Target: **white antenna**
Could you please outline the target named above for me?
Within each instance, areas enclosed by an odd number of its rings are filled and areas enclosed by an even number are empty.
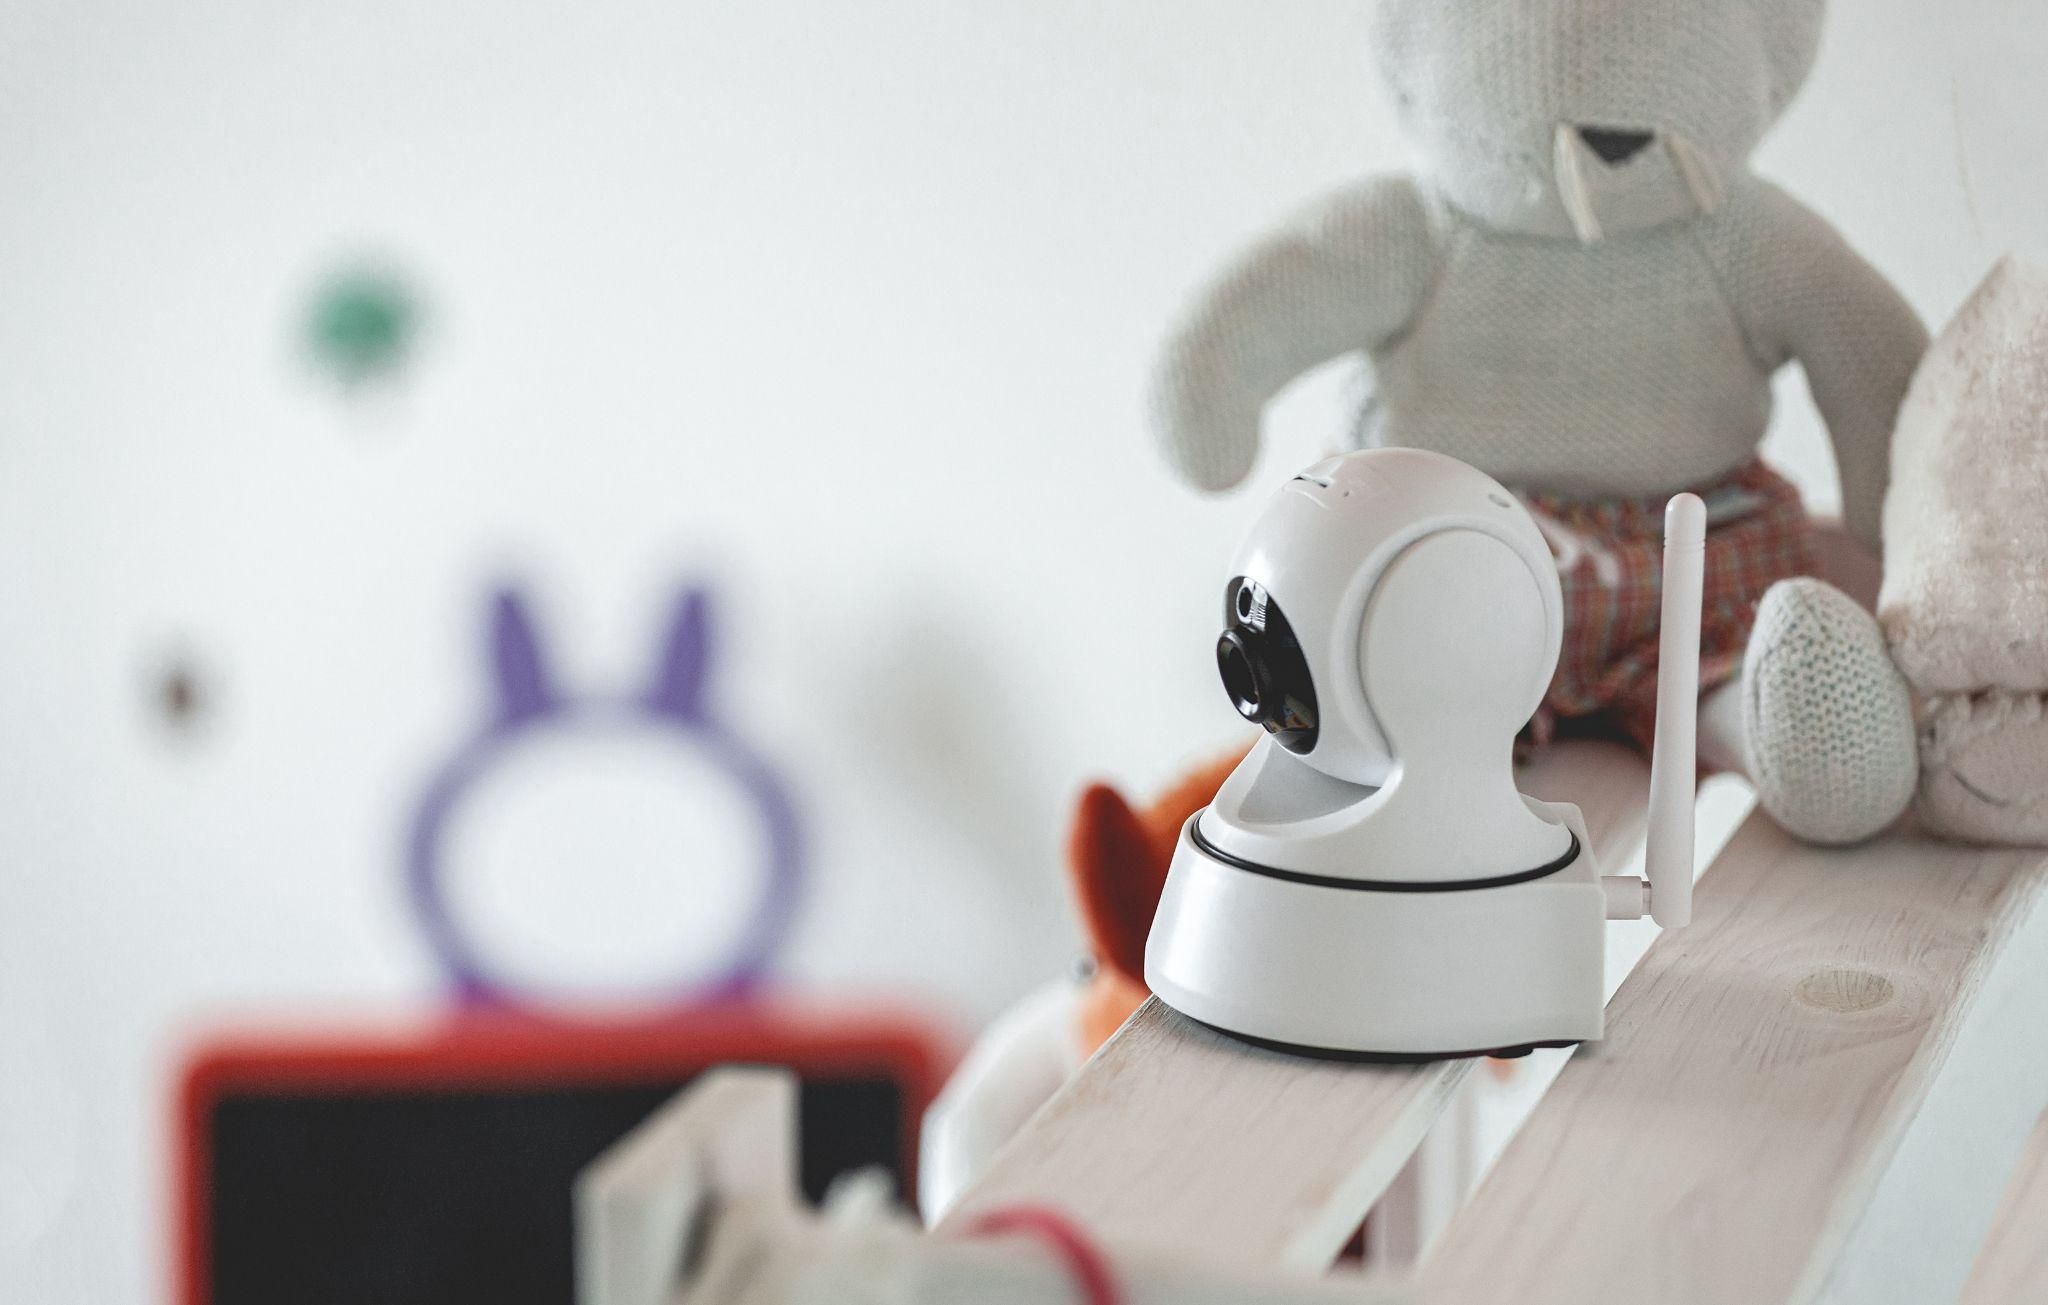
[[[1671,498],[1666,511],[1658,691],[1650,786],[1646,870],[1651,916],[1665,928],[1678,928],[1691,922],[1695,862],[1694,839],[1697,769],[1696,731],[1699,690],[1699,650],[1703,600],[1706,509],[1701,497],[1688,493]]]

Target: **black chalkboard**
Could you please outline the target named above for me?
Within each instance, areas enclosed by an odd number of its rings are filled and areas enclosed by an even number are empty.
[[[684,1087],[686,1077],[655,1081],[436,1091],[379,1089],[231,1093],[212,1103],[209,1122],[210,1300],[221,1305],[570,1305],[573,1293],[571,1186],[582,1167]],[[880,1165],[907,1187],[904,1090],[886,1077],[805,1079],[800,1092],[800,1147],[803,1187],[815,1201],[840,1173]]]

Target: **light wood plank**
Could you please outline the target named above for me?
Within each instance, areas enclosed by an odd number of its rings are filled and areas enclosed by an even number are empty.
[[[1508,1282],[1523,1302],[1763,1303],[1818,1300],[1930,1302],[1953,1299],[1985,1224],[1963,1239],[1971,1194],[1982,1188],[1987,1223],[2005,1161],[2040,1105],[2044,985],[2039,904],[2048,852],[1976,850],[1908,836],[1841,853],[1805,848],[1753,815],[1701,882],[1693,927],[1661,937],[1610,1005],[1608,1039],[1576,1056],[1418,1275],[1426,1302],[1486,1300]],[[1923,1156],[1903,1177],[1893,1172],[1902,1151]],[[1861,1272],[1844,1272],[1859,1247]]]
[[[1410,1273],[1465,1202],[1571,1056],[1569,1051],[1544,1049],[1515,1064],[1510,1072],[1513,1088],[1501,1089],[1492,1075],[1471,1075],[1403,1172],[1374,1209],[1370,1226],[1375,1235],[1368,1249],[1372,1264],[1385,1271]],[[1695,865],[1710,866],[1756,806],[1750,785],[1732,774],[1711,778],[1701,787],[1697,808]],[[1606,944],[1604,1000],[1610,998],[1662,931],[1651,919],[1608,923]],[[1640,854],[1621,863],[1605,862],[1605,873],[1642,874]]]
[[[1331,1263],[1393,1180],[1472,1067],[1471,1061],[1396,1068],[1336,1064],[1258,1050],[1195,1025],[1153,1000],[998,1153],[989,1171],[940,1224],[940,1231],[959,1228],[981,1211],[1016,1203],[1052,1203],[1078,1219],[1105,1243],[1237,1270],[1321,1271]],[[1550,750],[1522,779],[1531,794],[1580,804],[1606,869],[1626,864],[1640,849],[1647,769],[1635,754],[1614,744],[1572,743]]]
[[[1314,1061],[1249,1047],[1188,1021],[1153,998],[997,1156],[988,1173],[941,1222],[941,1233],[967,1225],[982,1211],[1013,1204],[1052,1203],[1077,1219],[1104,1243],[1136,1251],[1178,1254],[1217,1268],[1321,1270],[1334,1260],[1472,1066],[1471,1060],[1392,1069]]]
[[[1059,1255],[1032,1235],[935,1238],[891,1202],[887,1178],[871,1175],[835,1188],[835,1202],[822,1214],[805,1206],[796,1193],[796,1078],[782,1069],[726,1067],[705,1074],[587,1167],[576,1182],[578,1301],[583,1305],[841,1305],[848,1301],[890,1301],[908,1305],[1065,1305],[1075,1299],[1075,1283]],[[1343,1275],[1277,1281],[1272,1275],[1209,1274],[1179,1263],[1128,1256],[1122,1247],[1101,1247],[1123,1299],[1134,1305],[1229,1305],[1254,1300],[1275,1305],[1414,1305],[1408,1289]]]
[[[2019,1169],[2007,1191],[1991,1233],[1963,1293],[1960,1305],[2010,1305],[2014,1302],[2048,1302],[2048,1112],[2039,1119]]]
[[[674,1305],[1006,1305],[1072,1305],[1080,1298],[1072,1272],[1049,1246],[1035,1237],[967,1238],[923,1234],[911,1221],[850,1216],[841,1210],[741,1232],[737,1244],[718,1248],[737,1272],[723,1281],[686,1289]],[[1135,1305],[1417,1305],[1409,1289],[1342,1274],[1302,1277],[1216,1272],[1182,1263],[1126,1255],[1121,1248],[1105,1247],[1103,1253],[1120,1302]]]
[[[1955,1299],[1994,1219],[2000,1198],[2048,1095],[2048,909],[2038,905],[1993,963],[1987,960],[1967,1013],[1917,1095],[1917,1113],[1900,1120],[1902,1137],[1888,1157],[1878,1154],[1864,1175],[1870,1195],[1859,1221],[1837,1220],[1844,1235],[1831,1265],[1819,1256],[1798,1299],[1823,1305],[1911,1305]]]

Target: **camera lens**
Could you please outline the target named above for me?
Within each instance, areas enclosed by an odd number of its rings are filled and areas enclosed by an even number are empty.
[[[1252,652],[1246,648],[1246,633],[1233,628],[1220,636],[1217,647],[1218,663],[1226,692],[1241,715],[1255,722],[1260,720],[1262,709],[1262,697]]]
[[[1216,644],[1216,658],[1224,687],[1239,715],[1273,733],[1282,746],[1300,755],[1313,751],[1318,734],[1317,704],[1312,677],[1294,631],[1269,591],[1247,577],[1236,577],[1227,586],[1225,606],[1226,627]]]

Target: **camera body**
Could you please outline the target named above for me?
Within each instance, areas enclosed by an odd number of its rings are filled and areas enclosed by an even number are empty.
[[[1496,481],[1462,462],[1426,451],[1382,448],[1330,458],[1283,485],[1258,518],[1232,565],[1217,664],[1233,706],[1268,732],[1207,807],[1184,827],[1147,947],[1146,978],[1153,991],[1183,1014],[1252,1041],[1362,1058],[1428,1059],[1598,1038],[1606,898],[1577,809],[1528,799],[1515,787],[1513,740],[1541,703],[1563,644],[1562,592],[1549,546],[1530,514]]]

